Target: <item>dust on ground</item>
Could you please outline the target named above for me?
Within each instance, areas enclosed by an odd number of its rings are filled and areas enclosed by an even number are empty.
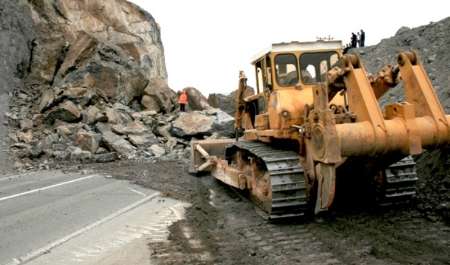
[[[164,195],[188,202],[192,205],[186,212],[186,218],[170,226],[170,236],[167,242],[149,245],[151,253],[151,261],[156,264],[222,264],[226,265],[237,264],[321,264],[450,264],[450,228],[447,224],[426,218],[414,207],[406,207],[394,209],[380,209],[370,210],[366,209],[340,210],[326,218],[294,221],[286,223],[271,224],[260,217],[252,204],[238,193],[209,176],[196,177],[188,174],[188,165],[181,161],[161,161],[154,163],[124,161],[111,164],[92,165],[93,169],[120,178],[130,180],[140,185],[161,191]]]

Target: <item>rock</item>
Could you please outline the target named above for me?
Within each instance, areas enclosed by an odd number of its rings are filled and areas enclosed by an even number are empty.
[[[44,118],[45,118],[43,114],[34,114],[32,120],[34,126],[39,127],[44,123]]]
[[[208,102],[212,107],[221,109],[222,110],[233,117],[235,116],[235,102],[236,94],[236,90],[231,93],[232,94],[227,95],[219,94],[210,94],[208,97]],[[255,94],[255,90],[251,86],[247,86],[246,90],[244,93],[244,97],[247,97]]]
[[[166,81],[162,79],[155,78],[151,80],[147,86],[144,91],[144,95],[141,102],[144,107],[147,111],[164,112],[166,113],[171,111],[175,108],[177,100],[175,92],[169,88]]]
[[[60,125],[56,127],[56,131],[58,135],[63,137],[67,137],[73,133],[73,131],[66,125]]]
[[[85,151],[78,147],[70,147],[68,148],[68,152],[70,155],[70,159],[76,161],[87,161],[91,159],[92,157],[92,153],[88,151]]]
[[[31,157],[32,150],[31,152],[32,147],[30,144],[22,143],[16,143],[11,146],[11,151],[15,153],[17,157],[22,158],[26,158]]]
[[[81,116],[81,114],[78,108],[73,102],[69,101],[64,101],[64,102],[60,104],[61,105],[55,107],[46,114],[45,118],[45,122],[48,124],[54,124],[56,120],[58,120],[68,122],[76,122],[80,120]]]
[[[74,143],[83,150],[88,151],[94,155],[97,151],[101,138],[102,138],[100,134],[92,133],[93,132],[88,132],[84,130],[79,130],[75,137],[75,141]]]
[[[139,112],[135,112],[131,114],[132,118],[136,120],[143,120],[143,119],[148,117],[152,118],[157,115],[157,112],[155,111],[143,111]]]
[[[90,102],[96,97],[96,94],[94,90],[87,87],[79,86],[71,86],[64,88],[64,92],[58,97],[57,101],[68,99],[81,105],[81,106],[85,106]]]
[[[188,137],[208,135],[212,133],[213,129],[214,117],[208,116],[199,112],[189,112],[187,113],[180,113],[180,116],[172,123],[171,134],[177,137]]]
[[[108,153],[108,150],[107,149],[103,147],[99,147],[97,150],[96,154],[103,154]]]
[[[142,135],[128,135],[128,138],[131,143],[135,146],[139,147],[140,146],[146,146],[159,143],[159,142],[155,135],[151,134],[146,134]]]
[[[29,119],[24,119],[19,122],[20,128],[20,129],[24,131],[29,130],[33,128],[33,121]]]
[[[209,104],[207,99],[200,91],[193,87],[188,87],[183,89],[188,93],[188,106],[189,110],[205,110],[211,108]]]
[[[83,124],[82,123],[72,124],[67,123],[58,121],[55,125],[57,134],[63,138],[68,139],[66,138],[71,138],[71,136],[75,135],[83,126]]]
[[[87,109],[82,112],[83,118],[83,122],[87,123],[88,124],[93,124],[97,122],[98,121],[102,121],[101,118],[105,116],[103,114],[102,116],[100,109],[95,106],[89,106]],[[103,121],[105,121],[104,119]]]
[[[234,118],[225,112],[219,109],[216,109],[216,113],[214,115],[215,117],[213,125],[213,130],[219,133],[220,135],[229,137],[233,137],[235,132],[234,131]]]
[[[166,125],[157,127],[157,131],[158,135],[163,136],[166,140],[167,138],[166,146],[169,151],[173,151],[171,150],[176,146],[177,142],[177,139],[173,137],[172,136],[170,132],[171,127],[172,126],[168,124]]]
[[[113,109],[119,112],[130,113],[134,112],[134,110],[127,106],[121,103],[117,102],[113,104]]]
[[[44,149],[49,149],[53,148],[53,144],[57,143],[59,140],[59,135],[55,133],[53,133],[51,134],[46,136],[41,142]]]
[[[153,145],[149,148],[149,150],[156,158],[157,156],[157,158],[162,156],[166,154],[166,152],[164,148],[156,144],[155,144]]]
[[[32,145],[24,143],[17,143],[11,146],[12,149],[16,154],[19,158],[27,158],[34,159],[40,157],[43,153],[42,146],[40,145]]]
[[[397,30],[396,35],[401,35],[399,34],[405,33],[411,30],[411,28],[404,26],[401,27],[401,28]]]
[[[135,157],[136,153],[136,148],[123,138],[120,136],[112,132],[110,127],[106,124],[98,123],[96,126],[98,130],[102,133],[102,140],[107,146],[110,150],[113,150],[117,152],[120,156],[125,158],[127,159],[131,159]]]
[[[68,152],[64,151],[53,151],[51,154],[55,159],[59,161],[63,161],[69,159],[70,154]]]
[[[40,100],[39,106],[38,108],[40,112],[43,112],[48,109],[52,106],[55,99],[55,92],[51,89],[49,88],[42,93]]]
[[[28,130],[24,132],[23,131],[19,131],[17,134],[17,139],[21,142],[28,143],[28,144],[32,142],[33,140],[33,134],[31,130]]]
[[[65,84],[70,84],[75,87],[97,88],[107,98],[127,104],[136,96],[142,95],[143,90],[150,79],[155,78],[167,79],[167,75],[164,60],[164,53],[160,36],[159,27],[152,16],[135,5],[127,1],[113,0],[106,3],[100,0],[96,0],[74,4],[72,0],[50,0],[48,1],[33,1],[26,4],[33,12],[33,20],[39,36],[35,50],[32,75],[38,80],[49,82],[61,87]]]
[[[206,136],[210,136],[213,132],[217,132],[223,136],[232,136],[234,132],[234,118],[229,115],[220,109],[215,109],[211,108],[204,111],[197,111],[184,113],[180,113],[180,116],[172,123],[172,127],[170,131],[173,136],[184,138],[182,137]]]
[[[141,135],[148,131],[148,130],[144,125],[143,123],[138,121],[128,123],[125,127],[121,124],[117,124],[112,126],[112,131],[118,134],[123,135],[130,135],[128,134],[137,135]]]
[[[106,163],[114,161],[118,159],[117,154],[113,152],[109,152],[111,153],[105,153],[95,154],[93,158],[93,160],[97,163]]]
[[[105,112],[107,119],[108,123],[112,124],[116,124],[120,122],[120,115],[116,110],[111,108],[107,108]]]
[[[13,143],[14,141],[14,143],[19,141],[16,133],[10,133],[9,132],[8,137]]]

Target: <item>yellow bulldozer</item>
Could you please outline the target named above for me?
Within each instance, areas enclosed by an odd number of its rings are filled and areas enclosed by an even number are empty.
[[[237,189],[244,191],[259,208],[272,220],[328,211],[332,205],[337,192],[353,192],[336,184],[336,179],[349,177],[365,179],[373,189],[374,200],[381,204],[389,204],[408,201],[414,196],[417,177],[413,155],[421,154],[425,149],[436,149],[450,144],[450,115],[446,115],[416,52],[401,52],[398,56],[396,65],[386,65],[374,76],[368,74],[357,54],[343,54],[341,41],[316,41],[312,42],[296,42],[273,44],[271,48],[259,54],[252,62],[256,72],[256,93],[249,93],[245,74],[240,72],[236,103],[235,128],[238,135],[235,139],[223,139],[191,141],[191,173],[209,172],[217,179]],[[378,101],[388,90],[403,82],[405,100],[381,107]],[[354,185],[352,190],[361,188]]]

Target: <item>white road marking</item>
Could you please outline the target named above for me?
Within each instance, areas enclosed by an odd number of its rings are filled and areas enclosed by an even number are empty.
[[[79,236],[88,231],[117,217],[130,211],[158,196],[160,196],[160,192],[155,192],[157,193],[152,194],[128,206],[117,211],[106,217],[83,228],[73,233],[68,235],[45,246],[37,250],[23,256],[19,258],[15,258],[12,262],[6,265],[19,265],[27,263],[49,252],[53,249],[61,245],[74,238]]]
[[[128,189],[133,192],[140,195],[145,197],[146,196],[148,195],[144,193],[129,187]]]
[[[79,178],[69,181],[63,182],[48,186],[32,190],[29,191],[16,194],[0,198],[0,202],[3,201],[19,197],[27,195],[34,193],[43,191],[59,187],[65,185],[81,181],[89,179],[100,176],[101,175],[90,175],[88,176]]]

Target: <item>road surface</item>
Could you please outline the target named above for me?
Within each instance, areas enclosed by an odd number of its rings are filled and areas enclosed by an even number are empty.
[[[120,260],[126,258],[129,265],[133,263],[129,256],[137,263],[144,264],[148,261],[146,244],[148,240],[163,240],[167,235],[167,226],[182,217],[183,205],[177,201],[160,197],[158,192],[140,187],[108,176],[96,174],[68,174],[58,171],[49,171],[15,176],[0,176],[0,264],[123,264]]]

